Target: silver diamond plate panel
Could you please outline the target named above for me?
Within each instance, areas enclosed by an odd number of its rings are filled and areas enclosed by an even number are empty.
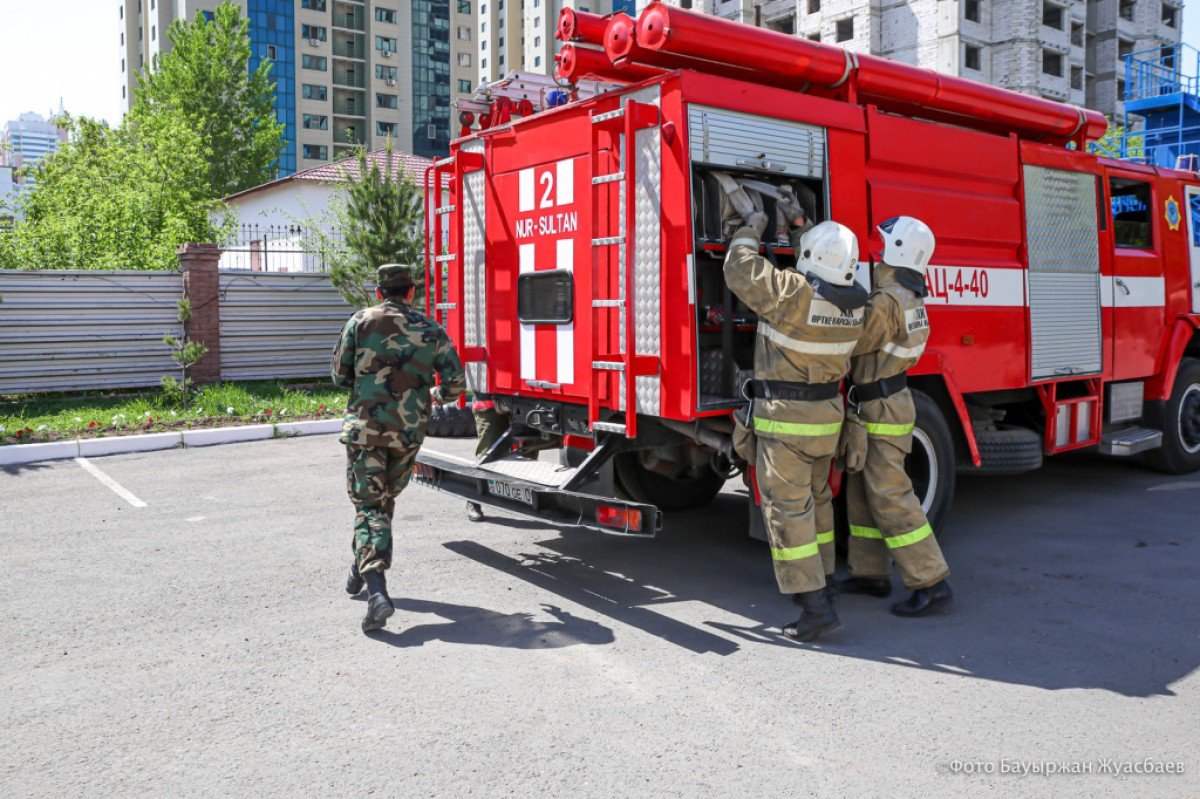
[[[486,304],[485,251],[486,198],[485,169],[468,173],[464,178],[462,206],[462,251],[461,256],[464,293],[464,305],[465,346],[486,346]],[[478,392],[487,392],[487,373],[486,362],[468,363],[465,368],[469,387]],[[482,152],[483,142],[473,142],[462,149],[469,151]]]
[[[1025,166],[1024,172],[1029,263],[1030,271],[1073,272],[1099,272],[1096,188],[1096,178],[1092,175],[1035,166]]]
[[[659,356],[661,351],[661,128],[657,125],[637,132],[634,147],[636,170],[635,210],[634,293],[633,299],[635,354]],[[636,377],[636,408],[639,413],[655,416],[660,415],[660,376]],[[660,88],[656,85],[630,95],[635,101],[660,106]]]
[[[825,129],[818,127],[761,116],[692,104],[689,108],[689,138],[692,161],[734,168],[762,169],[775,173],[823,179],[825,170]]]
[[[1029,270],[1028,274],[1031,336],[1031,373],[1034,380],[1097,373],[1102,367],[1101,314],[1098,234],[1096,222],[1096,181],[1095,176],[1036,166],[1025,166],[1024,173]]]

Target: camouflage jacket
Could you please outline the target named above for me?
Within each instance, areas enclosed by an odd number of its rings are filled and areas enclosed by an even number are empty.
[[[356,312],[344,325],[332,359],[332,378],[335,385],[351,388],[340,441],[365,446],[411,447],[422,443],[427,425],[430,400],[447,403],[465,392],[465,374],[459,357],[443,328],[413,307],[395,301],[389,301]],[[441,379],[441,385],[433,388],[435,372]]]

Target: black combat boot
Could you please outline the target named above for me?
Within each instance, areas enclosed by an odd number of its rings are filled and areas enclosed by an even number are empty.
[[[904,617],[916,617],[929,615],[946,609],[950,604],[953,598],[953,592],[945,579],[935,584],[926,588],[914,590],[909,598],[892,606],[893,614]]]
[[[394,612],[394,606],[387,592],[386,580],[383,572],[377,571],[371,571],[363,575],[368,590],[367,611],[362,623],[363,633],[381,629],[385,626],[387,620]]]
[[[480,522],[486,520],[480,504],[475,502],[467,501],[467,517],[469,521],[476,522]]]
[[[828,592],[824,589],[796,594],[803,609],[800,618],[783,628],[783,634],[793,640],[803,642],[810,641],[822,633],[832,632],[840,627],[840,622],[834,610]]]
[[[892,591],[891,579],[882,578],[870,578],[850,576],[833,580],[830,586],[833,595],[844,594],[855,594],[866,595],[879,598],[885,598],[891,595]]]
[[[361,592],[364,587],[364,581],[358,570],[357,562],[353,562],[351,566],[346,581],[346,590],[349,595],[354,596]]]

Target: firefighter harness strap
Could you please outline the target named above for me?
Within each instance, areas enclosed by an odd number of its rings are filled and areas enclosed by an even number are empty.
[[[859,403],[882,399],[895,395],[907,388],[907,372],[902,372],[896,375],[865,384],[855,384],[852,388],[852,400]]]
[[[746,382],[744,393],[748,398],[757,399],[799,401],[817,401],[831,399],[839,395],[840,381],[821,384],[810,384],[788,381],[752,379]]]

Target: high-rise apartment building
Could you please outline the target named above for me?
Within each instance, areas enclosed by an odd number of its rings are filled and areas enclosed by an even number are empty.
[[[378,150],[392,138],[397,149],[432,158],[447,153],[451,128],[451,102],[454,97],[472,94],[474,42],[453,35],[459,27],[469,36],[475,29],[473,2],[466,0],[236,0],[250,23],[252,70],[265,59],[272,61],[277,116],[285,126],[285,146],[278,165],[282,175],[348,155],[356,145]],[[151,66],[154,55],[170,49],[165,33],[174,19],[212,13],[221,0],[122,0],[120,9],[123,81],[126,109],[130,106],[140,70]]]
[[[34,164],[50,153],[56,151],[62,142],[66,141],[67,133],[53,122],[36,113],[28,112],[19,115],[18,119],[7,122],[0,132],[0,163],[17,169]]]
[[[496,80],[509,72],[516,71],[551,74],[554,68],[554,58],[561,44],[554,37],[560,11],[565,7],[603,15],[622,10],[632,13],[634,8],[633,0],[481,0],[478,11],[478,80],[483,82]]]
[[[1123,113],[1124,55],[1180,42],[1183,0],[663,0],[671,4],[833,44],[1051,99],[1086,106],[1110,115]],[[638,0],[639,11],[650,0]]]

